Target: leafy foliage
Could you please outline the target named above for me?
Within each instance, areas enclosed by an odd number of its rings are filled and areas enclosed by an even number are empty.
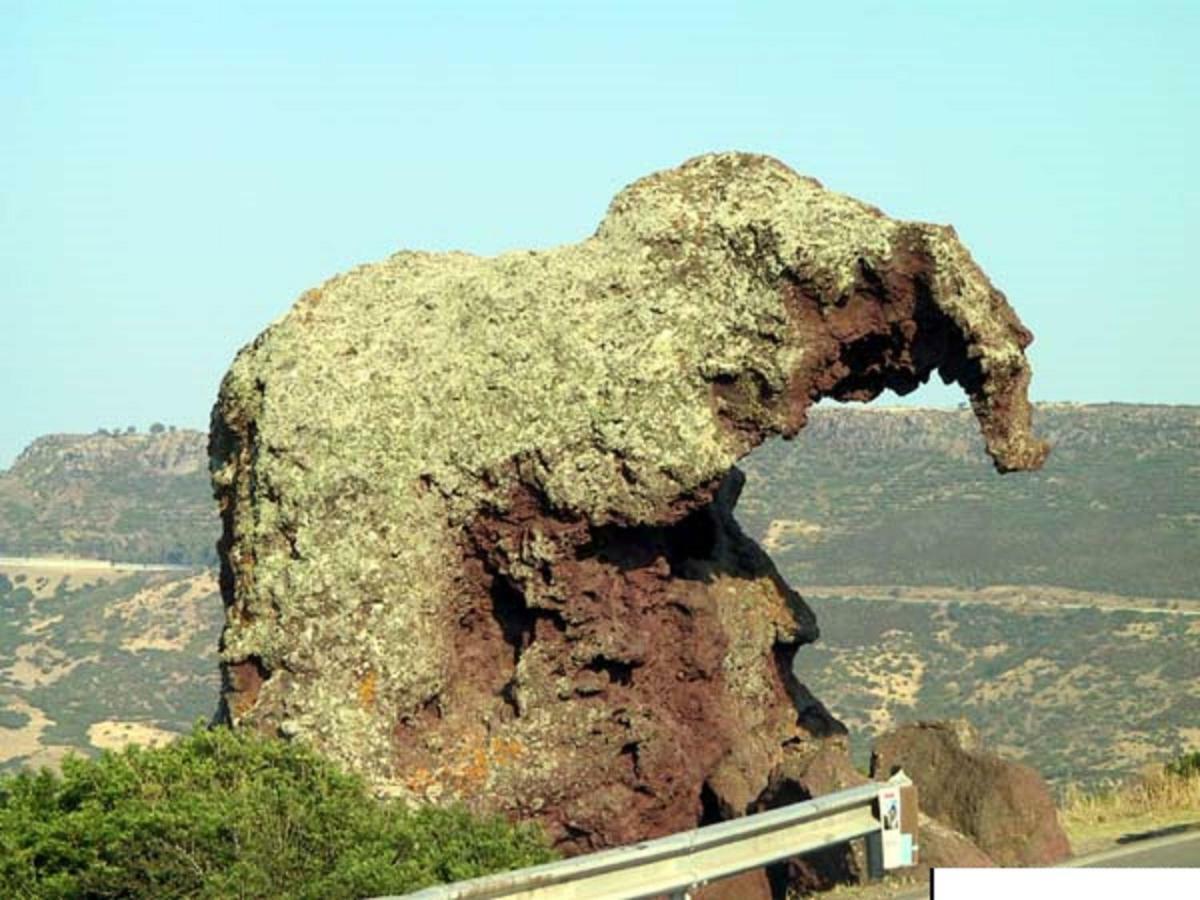
[[[132,748],[91,761],[69,756],[61,774],[25,772],[0,779],[0,894],[7,897],[70,898],[129,897],[270,898],[277,897],[348,898],[409,891],[420,887],[548,861],[552,856],[539,832],[495,818],[477,819],[461,808],[409,810],[398,803],[371,798],[362,782],[300,745],[249,733],[196,726],[190,735],[157,750]]]
[[[1200,777],[1200,751],[1194,751],[1178,756],[1166,765],[1166,769],[1169,774],[1181,778],[1193,778]]]

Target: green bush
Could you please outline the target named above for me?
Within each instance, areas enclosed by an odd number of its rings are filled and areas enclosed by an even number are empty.
[[[26,713],[5,707],[0,707],[0,728],[11,729],[21,729],[28,725],[31,717]]]
[[[476,818],[462,808],[410,810],[398,803],[373,799],[361,782],[301,745],[223,728],[208,730],[198,724],[189,736],[157,749],[131,748],[92,760],[70,757],[64,761],[62,774],[25,772],[0,779],[0,896],[18,898],[176,897],[219,898],[349,898],[410,891],[420,887],[548,861],[553,856],[539,832],[497,818]]]
[[[8,592],[0,595],[3,599],[4,606],[8,609],[12,610],[14,609],[27,610],[35,596],[32,590],[27,587],[22,586]]]
[[[1194,751],[1180,756],[1166,764],[1166,771],[1171,775],[1181,778],[1192,778],[1200,775],[1200,751]]]

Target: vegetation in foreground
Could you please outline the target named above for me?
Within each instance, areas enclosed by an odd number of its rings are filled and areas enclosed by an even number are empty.
[[[47,770],[0,777],[0,896],[19,898],[177,897],[218,898],[345,898],[407,892],[421,887],[549,861],[554,856],[539,831],[497,818],[477,818],[463,809],[407,808],[398,802],[373,799],[363,783],[301,745],[251,734],[196,726],[189,736],[157,749],[130,748],[91,760],[68,756],[61,777]]]
[[[1136,832],[1149,832],[1200,822],[1200,752],[1190,752],[1162,766],[1149,768],[1141,774],[1117,785],[1091,791],[1074,786],[1066,788],[1061,807],[1061,821],[1078,853],[1086,853],[1118,836]]]

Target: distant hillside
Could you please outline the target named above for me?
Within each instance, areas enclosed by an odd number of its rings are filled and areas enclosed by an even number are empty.
[[[1048,405],[1036,408],[1038,426],[1055,446],[1043,472],[999,476],[986,457],[969,411],[821,407],[793,444],[772,441],[742,463],[748,481],[737,515],[816,611],[823,637],[796,656],[796,673],[850,728],[858,757],[863,761],[873,735],[906,721],[964,715],[975,721],[989,745],[1033,765],[1059,785],[1131,776],[1142,766],[1200,746],[1200,654],[1200,424],[1200,407]]]
[[[796,653],[795,670],[801,681],[848,725],[858,760],[865,763],[872,737],[903,722],[964,716],[975,722],[988,746],[1033,765],[1052,782],[1089,784],[1131,776],[1143,767],[1200,748],[1200,601],[1186,601],[1163,608],[1064,605],[1030,590],[1027,602],[981,602],[976,592],[962,590],[959,597],[893,598],[886,591],[873,600],[850,593],[807,597],[821,624],[822,639]]]
[[[987,461],[970,411],[820,407],[793,444],[774,440],[742,462],[749,481],[736,513],[746,529],[763,542],[785,576],[803,592],[804,585],[936,585],[972,587],[999,584],[1042,584],[1151,597],[1200,598],[1200,406],[1039,405],[1034,419],[1055,446],[1043,472],[998,476]]]
[[[124,561],[208,565],[214,563],[219,526],[208,480],[205,433],[190,430],[164,431],[153,434],[50,435],[38,439],[21,454],[10,469],[0,473],[0,556],[62,555]]]
[[[771,442],[742,462],[749,479],[737,515],[817,612],[823,638],[795,658],[798,676],[849,726],[860,754],[873,733],[910,719],[968,715],[991,744],[1030,763],[1059,783],[1129,775],[1141,765],[1200,746],[1200,473],[1200,407],[1062,406],[1039,407],[1037,417],[1056,450],[1041,474],[998,476],[984,457],[973,421],[965,411],[821,407],[794,443]],[[51,562],[0,561],[0,767],[50,761],[67,751],[159,740],[212,713],[217,697],[216,646],[222,615],[213,573],[145,572]],[[0,479],[0,557],[51,554],[152,562],[210,562],[219,524],[209,492],[204,434],[183,431],[151,435],[54,436],[37,440]]]
[[[995,584],[1044,584],[1139,596],[1200,598],[1200,406],[1054,404],[1037,407],[1036,421],[1056,447],[1042,473],[997,476],[984,454],[976,425],[968,410],[820,406],[795,442],[771,441],[741,463],[749,479],[736,515],[748,531],[762,542],[786,576],[798,585],[939,585],[971,588]],[[68,555],[129,561],[212,564],[219,525],[209,486],[205,434],[183,430],[156,434],[53,435],[37,439],[0,478],[0,556]]]

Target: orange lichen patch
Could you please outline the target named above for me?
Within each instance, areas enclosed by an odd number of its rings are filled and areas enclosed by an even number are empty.
[[[378,674],[373,670],[368,670],[367,674],[360,680],[358,688],[358,697],[360,706],[365,710],[369,710],[373,708],[377,697],[378,685]]]
[[[434,785],[438,783],[438,779],[435,773],[426,767],[419,767],[408,773],[401,782],[406,789],[417,795],[427,796]]]
[[[526,755],[527,749],[522,741],[511,738],[493,737],[472,747],[463,742],[449,755],[451,762],[432,770],[426,767],[415,768],[402,776],[401,783],[406,790],[428,799],[435,799],[448,789],[454,794],[468,796],[477,793],[488,785],[498,770],[514,764]]]
[[[510,738],[494,737],[490,743],[491,752],[493,757],[498,764],[502,765],[516,761],[525,755],[526,749],[524,743],[519,740]]]
[[[467,761],[452,773],[464,790],[481,787],[486,783],[491,768],[487,750],[483,747],[477,747],[468,756]]]

